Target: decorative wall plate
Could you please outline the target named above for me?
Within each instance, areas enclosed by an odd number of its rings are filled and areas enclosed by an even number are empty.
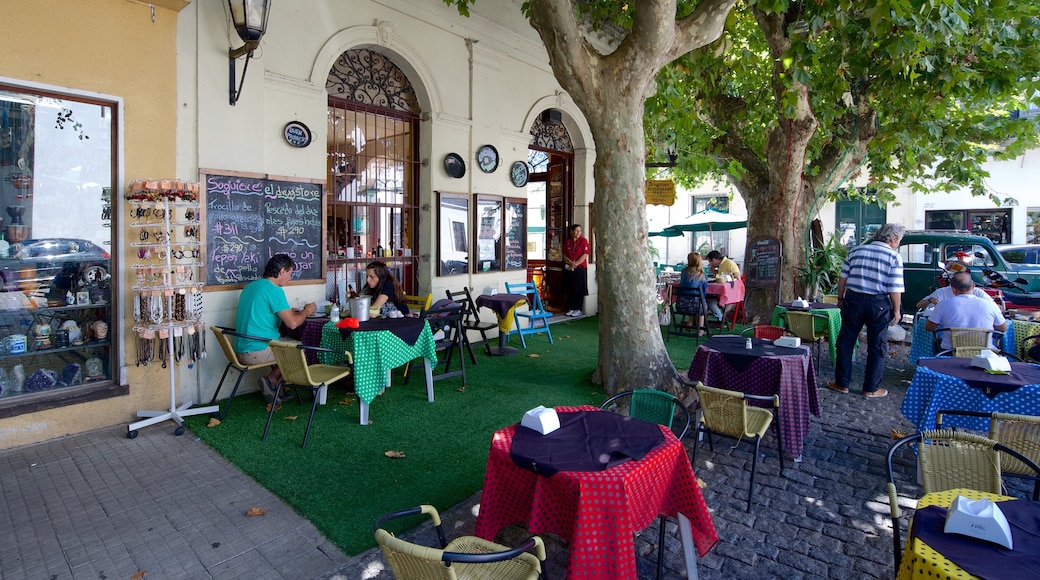
[[[445,156],[444,165],[446,171],[452,178],[460,178],[464,176],[466,171],[465,163],[461,156],[455,153],[450,153]]]
[[[491,173],[495,171],[499,165],[499,156],[496,148],[491,145],[484,145],[478,149],[477,155],[477,159],[480,169],[486,173]]]
[[[518,161],[511,165],[510,174],[510,179],[513,185],[517,187],[524,187],[528,183],[529,177],[529,167],[527,163],[523,161]]]
[[[297,121],[293,121],[286,124],[283,131],[283,136],[287,143],[293,147],[304,148],[308,146],[311,142],[313,137],[311,131],[304,123]]]

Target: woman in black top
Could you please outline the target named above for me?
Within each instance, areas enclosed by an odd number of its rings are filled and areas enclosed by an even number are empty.
[[[373,261],[366,266],[366,287],[363,293],[372,297],[371,307],[380,309],[379,316],[394,316],[392,312],[399,312],[403,315],[407,315],[409,310],[405,300],[403,291],[399,283],[390,272],[385,263],[378,261]]]

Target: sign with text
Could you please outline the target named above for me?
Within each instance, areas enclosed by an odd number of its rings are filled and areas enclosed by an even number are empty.
[[[646,180],[645,185],[646,204],[672,206],[675,201],[675,183],[671,180]]]
[[[748,243],[746,255],[746,271],[747,277],[745,283],[747,288],[760,287],[779,287],[782,268],[781,242],[775,237],[760,237],[752,240]]]
[[[265,264],[274,254],[285,253],[297,263],[292,280],[323,280],[324,201],[323,181],[283,178],[254,174],[219,174],[202,171],[200,180],[205,191],[202,198],[206,236],[206,286],[240,286],[262,277]]]

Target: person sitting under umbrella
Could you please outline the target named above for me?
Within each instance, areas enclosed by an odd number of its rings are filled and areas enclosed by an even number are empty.
[[[713,250],[706,255],[710,265],[710,269],[714,276],[718,278],[724,275],[728,275],[735,279],[740,278],[740,272],[738,266],[730,259],[717,250]],[[719,320],[723,320],[723,313],[721,309],[717,298],[709,298],[707,302],[710,313]]]

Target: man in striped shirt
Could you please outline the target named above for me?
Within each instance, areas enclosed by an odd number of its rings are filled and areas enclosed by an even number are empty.
[[[903,265],[897,250],[906,228],[890,222],[875,232],[872,242],[855,247],[849,253],[840,275],[837,292],[842,321],[837,343],[835,378],[826,387],[841,393],[848,393],[851,380],[853,350],[864,324],[867,330],[867,356],[863,392],[866,397],[885,397],[889,392],[880,386],[884,371],[887,333],[888,327],[899,323],[901,319],[900,307],[901,295],[904,290]]]

